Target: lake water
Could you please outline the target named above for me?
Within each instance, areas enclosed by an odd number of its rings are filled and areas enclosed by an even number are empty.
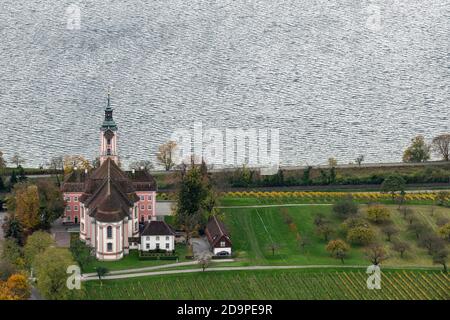
[[[375,1],[333,0],[286,1],[228,0],[116,0],[104,1],[26,0],[2,0],[0,15],[0,149],[8,158],[17,151],[27,160],[27,165],[38,165],[59,154],[81,154],[92,159],[99,153],[99,126],[102,120],[108,86],[112,87],[112,102],[120,132],[119,145],[123,163],[153,157],[159,144],[167,140],[176,128],[188,128],[200,120],[205,128],[280,128],[280,161],[286,165],[324,164],[330,156],[346,164],[362,153],[368,162],[399,161],[403,150],[413,136],[423,134],[429,139],[438,134],[450,131],[449,108],[449,41],[450,5],[448,1],[398,0]]]

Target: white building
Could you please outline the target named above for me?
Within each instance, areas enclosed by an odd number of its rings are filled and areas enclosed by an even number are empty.
[[[169,252],[175,250],[175,232],[168,224],[163,221],[149,221],[145,226],[141,234],[140,251],[147,251],[160,250]]]

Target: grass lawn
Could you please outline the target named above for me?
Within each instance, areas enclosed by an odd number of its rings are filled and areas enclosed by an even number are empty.
[[[130,253],[120,260],[116,261],[102,261],[94,260],[86,269],[84,273],[95,272],[95,268],[100,266],[105,267],[110,271],[117,270],[139,268],[160,265],[176,263],[176,260],[139,260],[139,254],[138,250],[130,250]],[[185,245],[176,245],[176,252],[179,257],[179,262],[192,261],[185,258],[187,250]]]
[[[448,275],[438,271],[413,271],[391,270],[383,272],[381,279],[381,290],[369,290],[366,285],[367,275],[364,270],[349,270],[345,271],[329,269],[314,270],[303,269],[300,270],[242,271],[211,272],[147,277],[116,280],[105,280],[101,286],[99,281],[90,281],[83,284],[86,299],[212,299],[232,300],[237,299],[354,299],[358,300],[391,299],[449,299],[450,288]]]
[[[230,230],[233,243],[233,248],[237,258],[247,262],[252,265],[284,265],[293,264],[297,265],[330,264],[342,265],[340,261],[331,257],[325,248],[327,242],[315,232],[314,217],[319,213],[324,215],[329,220],[334,233],[330,238],[343,238],[339,231],[339,226],[343,220],[332,214],[332,206],[318,205],[311,206],[255,208],[223,208],[225,222]],[[386,205],[391,213],[393,222],[400,231],[397,237],[410,244],[411,249],[405,253],[405,257],[401,259],[399,254],[391,249],[391,243],[387,241],[379,226],[372,224],[372,228],[376,231],[377,241],[385,245],[389,258],[382,264],[388,266],[432,266],[432,259],[423,248],[418,247],[416,238],[407,228],[408,222],[403,219],[396,206]],[[450,209],[441,207],[434,207],[434,211],[431,215],[431,206],[410,206],[423,221],[435,229],[437,217],[444,217],[450,218]],[[345,264],[370,265],[364,254],[364,247],[352,245],[348,258],[345,260]],[[298,245],[297,234],[291,230],[283,217],[283,212],[291,217],[300,235],[309,239],[310,244],[306,246],[304,250]],[[232,205],[251,205],[255,204],[254,199],[246,202],[240,197]],[[279,246],[274,255],[269,247],[270,243],[275,243]],[[368,205],[360,205],[361,216],[364,216]]]

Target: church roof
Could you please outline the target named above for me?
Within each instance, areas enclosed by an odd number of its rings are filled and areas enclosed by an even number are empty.
[[[120,168],[116,164],[114,161],[109,158],[98,168],[92,172],[85,184],[84,194],[81,196],[80,200],[86,207],[90,209],[90,215],[94,217],[99,221],[104,222],[110,222],[119,221],[129,215],[129,208],[133,206],[135,202],[139,200],[132,182]]]

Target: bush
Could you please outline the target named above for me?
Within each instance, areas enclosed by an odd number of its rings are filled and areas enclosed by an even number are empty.
[[[351,228],[348,232],[347,237],[347,241],[353,244],[365,245],[369,244],[373,242],[375,238],[375,233],[371,227],[367,226],[359,226],[357,227]]]
[[[367,216],[370,221],[372,221],[376,223],[381,223],[390,220],[390,213],[388,209],[384,207],[380,206],[371,206],[367,211]]]

